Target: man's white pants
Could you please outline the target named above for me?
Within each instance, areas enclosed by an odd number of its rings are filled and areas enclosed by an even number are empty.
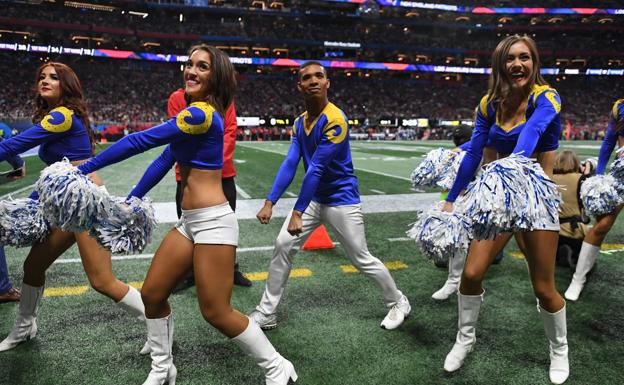
[[[348,257],[356,268],[377,283],[381,289],[384,301],[388,307],[392,307],[395,303],[401,299],[401,294],[388,270],[379,259],[371,255],[367,247],[362,210],[360,204],[339,206],[329,206],[317,203],[312,201],[302,216],[303,224],[303,232],[298,236],[291,236],[287,231],[291,215],[287,217],[276,240],[273,256],[269,268],[269,273],[264,293],[257,310],[265,314],[274,314],[281,298],[292,267],[292,259],[313,231],[322,223],[330,226],[335,232]]]

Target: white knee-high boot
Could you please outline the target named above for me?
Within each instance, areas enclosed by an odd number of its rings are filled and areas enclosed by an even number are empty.
[[[140,321],[144,322],[146,321],[144,304],[143,304],[140,292],[132,286],[128,285],[129,289],[127,293],[120,301],[116,303],[119,307]]]
[[[444,364],[444,370],[448,372],[452,372],[458,369],[462,366],[465,359],[472,350],[476,341],[476,325],[484,293],[480,295],[464,295],[458,292],[458,308],[459,312],[458,323],[458,331],[455,343],[451,350],[446,357]]]
[[[568,347],[567,338],[566,311],[566,305],[562,309],[555,313],[551,313],[538,306],[539,313],[543,321],[545,332],[549,340],[550,360],[550,366],[549,373],[550,381],[554,384],[561,384],[565,382],[569,375]]]
[[[465,261],[465,256],[463,252],[461,253],[455,253],[452,258],[449,259],[448,263],[448,267],[449,273],[446,281],[442,288],[441,288],[432,295],[432,298],[436,300],[445,300],[449,298],[449,296],[457,291],[460,281]]]
[[[253,319],[249,319],[248,327],[239,335],[232,339],[235,343],[261,367],[265,370],[266,385],[287,385],[289,380],[296,381],[298,377],[291,362],[282,357],[275,349],[260,328]]]
[[[128,285],[129,289],[126,295],[118,302],[116,304],[121,308],[132,316],[136,317],[139,321],[146,322],[145,311],[140,292],[132,286]],[[150,353],[149,341],[146,341],[143,347],[140,351],[140,355],[146,355]]]
[[[576,267],[576,269],[570,284],[564,295],[566,299],[573,301],[577,300],[583,288],[586,281],[586,275],[593,267],[601,247],[592,245],[586,242],[583,242]]]
[[[21,297],[19,305],[18,315],[14,326],[10,333],[0,344],[0,351],[4,351],[12,349],[21,343],[35,337],[37,333],[37,328],[36,317],[38,308],[43,295],[44,287],[34,287],[24,283],[23,282],[21,290]]]
[[[148,334],[148,339],[151,349],[151,357],[152,359],[151,370],[143,385],[165,385],[163,384],[175,385],[177,370],[173,362],[172,349],[174,324],[172,313],[166,317],[158,319],[146,319]]]

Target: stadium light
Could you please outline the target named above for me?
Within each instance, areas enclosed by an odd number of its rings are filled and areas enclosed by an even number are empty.
[[[65,1],[64,4],[66,6],[76,8],[81,8],[94,10],[101,11],[106,11],[110,12],[115,11],[118,7],[104,5],[100,4],[87,3],[71,1]]]
[[[135,11],[128,11],[128,15],[129,14],[137,16],[141,16],[142,18],[146,18],[148,15],[149,14],[145,12]]]

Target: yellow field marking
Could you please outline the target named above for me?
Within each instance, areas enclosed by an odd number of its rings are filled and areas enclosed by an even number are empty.
[[[300,269],[292,269],[289,276],[291,278],[295,278],[308,277],[313,275],[312,270],[305,268]],[[250,273],[246,273],[244,274],[249,280],[254,281],[262,281],[268,279],[268,272],[254,272]]]
[[[89,290],[89,286],[85,285],[81,286],[74,286],[50,288],[46,288],[44,292],[44,297],[72,296],[83,295]],[[309,277],[313,275],[312,269],[304,268],[292,269],[290,273],[290,278],[296,278]],[[251,281],[265,281],[268,277],[268,272],[252,272],[243,274]],[[390,270],[407,269],[408,265],[401,261],[390,261],[383,264]],[[344,273],[354,273],[359,271],[354,266],[350,265],[339,266]],[[141,289],[143,282],[141,281],[128,282],[129,285],[137,289]]]
[[[245,277],[249,279],[251,281],[259,281],[266,280],[268,277],[268,272],[253,272],[251,273],[244,273]]]
[[[359,272],[355,266],[351,265],[341,265],[340,268],[341,269],[343,273],[355,273]]]
[[[390,270],[395,270],[404,269],[408,268],[408,265],[401,261],[388,261],[390,262],[385,262],[384,265]],[[341,265],[340,268],[343,273],[355,273],[359,272],[355,266],[351,265]]]
[[[390,270],[395,270],[404,269],[408,268],[408,265],[401,261],[390,261],[383,264]]]
[[[89,288],[89,286],[71,286],[67,287],[47,288],[44,291],[44,297],[67,296],[81,295],[85,293]]]
[[[603,244],[601,247],[601,252],[605,252],[608,254],[619,251],[624,251],[624,244],[615,243],[613,244]],[[509,255],[517,259],[525,259],[525,258],[522,252],[518,251],[512,251],[507,253],[509,254]]]
[[[519,251],[512,251],[507,253],[509,254],[509,255],[517,259],[518,259],[522,260],[526,258],[525,257],[523,253]]]
[[[616,251],[624,250],[624,244],[602,244],[601,249],[601,251],[611,251],[618,250]]]

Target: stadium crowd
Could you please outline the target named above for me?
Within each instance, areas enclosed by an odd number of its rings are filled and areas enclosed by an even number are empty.
[[[511,33],[529,33],[539,41],[544,66],[555,66],[558,58],[584,57],[586,66],[606,64],[609,59],[604,48],[594,46],[595,39],[617,45],[623,26],[617,20],[606,26],[593,19],[561,31],[540,18],[532,18],[524,23],[493,20],[470,22],[463,20],[447,20],[450,14],[434,14],[419,12],[416,18],[368,19],[342,16],[320,17],[303,13],[284,16],[273,13],[256,13],[242,10],[225,12],[162,8],[150,8],[133,15],[119,9],[109,12],[68,7],[57,4],[28,5],[24,4],[7,4],[0,19],[0,29],[5,29],[2,39],[8,42],[25,42],[33,44],[88,48],[112,48],[124,50],[165,52],[183,54],[188,45],[201,38],[212,44],[229,47],[232,54],[276,57],[276,49],[286,49],[278,55],[306,59],[322,57],[325,53],[324,41],[354,42],[363,45],[361,49],[339,50],[341,58],[383,61],[395,61],[403,54],[405,60],[418,60],[434,63],[464,64],[464,57],[478,58],[478,62],[468,61],[468,65],[482,65],[488,61],[493,42],[492,36],[502,37]],[[29,35],[9,33],[13,29],[24,29]],[[562,33],[566,38],[559,39]]]
[[[350,117],[361,121],[354,131],[367,132],[370,127],[379,132],[384,131],[378,124],[380,119],[393,117],[429,119],[432,125],[438,120],[471,120],[477,103],[488,87],[484,76],[451,77],[448,81],[439,75],[411,75],[393,72],[366,72],[330,70],[334,102],[341,106]],[[166,116],[166,104],[169,93],[180,86],[180,65],[127,60],[75,58],[66,56],[60,59],[68,62],[77,71],[85,90],[92,121],[98,124],[113,124],[125,126],[132,130],[146,123],[162,121]],[[624,85],[605,77],[594,78],[586,77],[546,77],[565,99],[562,121],[569,130],[569,139],[595,139],[605,134],[608,112],[614,98],[624,93]],[[239,88],[236,99],[238,116],[283,117],[295,117],[303,108],[293,86],[294,76],[290,70],[261,67],[243,66],[238,68]],[[5,86],[0,93],[0,119],[8,120],[25,119],[31,115],[30,97],[33,81],[32,74],[40,62],[28,54],[2,53],[0,57],[0,80]]]

